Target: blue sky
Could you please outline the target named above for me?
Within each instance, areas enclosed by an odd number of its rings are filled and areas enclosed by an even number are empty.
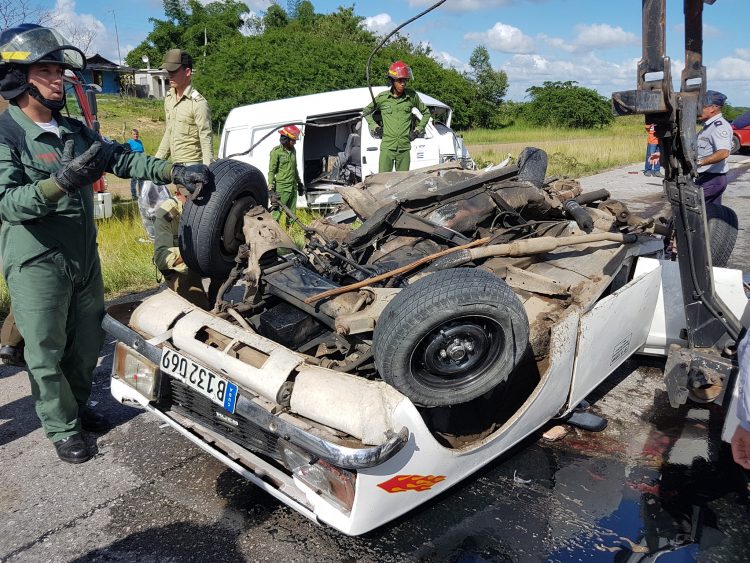
[[[575,80],[608,96],[614,90],[632,89],[635,85],[635,65],[641,54],[640,0],[448,0],[445,4],[403,30],[413,42],[428,42],[435,58],[445,65],[464,69],[474,47],[481,43],[489,49],[492,65],[508,74],[510,87],[507,97],[523,101],[526,88],[550,80]],[[707,67],[709,88],[724,91],[733,105],[750,106],[750,43],[747,32],[750,15],[750,0],[717,0],[714,5],[706,5],[704,12],[704,63]],[[117,62],[118,52],[114,29],[116,19],[122,58],[152,30],[148,17],[164,18],[161,0],[41,0],[36,4],[60,15],[61,30],[67,25],[73,34],[83,29],[96,30],[87,54],[97,52]],[[317,12],[327,13],[342,5],[354,5],[356,13],[366,18],[366,26],[379,33],[387,32],[433,3],[433,0],[410,0],[348,1],[312,0]],[[668,0],[667,51],[673,61],[673,75],[678,77],[684,61],[684,44],[682,38],[682,0]],[[260,13],[271,3],[267,0],[245,0],[251,12]]]

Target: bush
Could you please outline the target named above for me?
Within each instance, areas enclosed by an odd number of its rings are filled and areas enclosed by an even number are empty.
[[[610,101],[593,90],[580,86],[574,81],[564,82],[544,82],[542,87],[534,86],[527,89],[532,100],[525,105],[523,112],[524,117],[531,125],[574,128],[589,128],[602,127],[612,123],[614,116],[611,110]]]

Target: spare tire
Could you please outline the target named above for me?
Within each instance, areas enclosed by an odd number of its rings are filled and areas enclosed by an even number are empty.
[[[734,210],[728,207],[718,204],[706,204],[706,212],[712,262],[712,266],[726,267],[729,261],[737,239],[738,229],[738,219]]]
[[[189,268],[204,277],[223,278],[227,276],[235,264],[234,260],[240,245],[244,242],[242,233],[243,217],[246,211],[257,205],[268,206],[268,191],[266,181],[262,173],[256,168],[246,163],[230,159],[215,160],[210,166],[213,181],[204,187],[197,198],[186,203],[180,220],[179,233],[179,246],[182,259]]]
[[[500,278],[483,270],[459,268],[437,272],[425,277],[404,289],[386,306],[377,323],[373,338],[374,361],[381,377],[417,405],[431,407],[454,405],[467,402],[484,394],[506,380],[522,358],[528,345],[529,325],[524,308],[512,289]]]

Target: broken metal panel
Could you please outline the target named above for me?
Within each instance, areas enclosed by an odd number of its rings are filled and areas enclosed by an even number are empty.
[[[518,268],[512,266],[508,266],[505,280],[508,285],[514,288],[550,296],[565,296],[569,295],[569,286],[566,286],[548,277]]]
[[[650,317],[657,300],[660,283],[660,270],[656,269],[632,281],[614,293],[602,299],[589,311],[581,316],[577,351],[571,391],[568,404],[573,407],[578,404],[594,389],[599,385],[605,376],[611,373],[644,344],[649,332],[649,325],[641,320]]]

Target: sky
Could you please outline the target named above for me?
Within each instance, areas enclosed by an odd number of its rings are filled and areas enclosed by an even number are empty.
[[[507,98],[518,101],[527,99],[526,88],[545,82],[573,80],[608,97],[613,91],[635,89],[636,65],[641,55],[641,0],[447,0],[443,5],[401,30],[414,43],[428,43],[433,52],[433,57],[444,65],[465,70],[473,48],[481,44],[488,48],[493,68],[507,72],[509,83]],[[715,5],[706,5],[704,11],[704,64],[707,68],[708,88],[723,91],[734,106],[750,106],[750,45],[746,25],[750,18],[750,0],[716,0]],[[122,56],[141,42],[152,28],[148,18],[164,19],[162,0],[39,0],[34,4],[55,12],[79,28],[97,30],[89,54],[96,52],[115,62]],[[317,13],[329,13],[341,6],[354,6],[356,14],[365,18],[364,25],[380,34],[386,33],[434,3],[434,0],[311,0]],[[684,61],[682,0],[667,0],[667,53],[672,59],[673,76],[679,77]],[[245,0],[252,13],[261,14],[271,3],[267,0]],[[284,8],[286,0],[278,2]]]

